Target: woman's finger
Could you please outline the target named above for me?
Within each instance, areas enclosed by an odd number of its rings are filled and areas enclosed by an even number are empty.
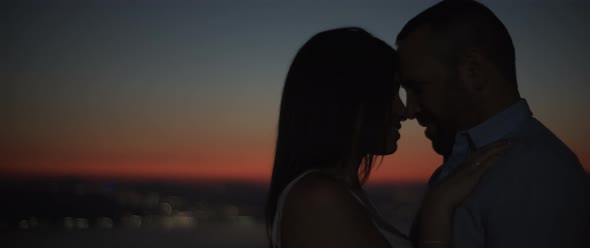
[[[465,162],[467,167],[478,167],[482,165],[490,165],[490,163],[485,163],[489,160],[493,158],[497,155],[504,153],[510,146],[510,142],[502,140],[504,141],[498,141],[484,147],[476,153],[470,158]]]
[[[484,146],[477,151],[474,156],[475,158],[479,157],[483,157],[483,158],[503,151],[510,147],[510,143],[511,144],[509,140],[503,139]]]
[[[483,161],[476,165],[472,166],[473,170],[471,170],[470,176],[476,178],[478,178],[484,174],[489,169],[494,165],[495,165],[497,160],[504,154],[500,152],[488,157]]]
[[[472,156],[466,160],[459,170],[455,172],[452,177],[456,178],[471,177],[476,171],[481,170],[482,175],[489,167],[495,164],[495,162],[499,157],[502,154],[510,147],[510,143],[506,140],[502,140],[493,143],[484,147]]]

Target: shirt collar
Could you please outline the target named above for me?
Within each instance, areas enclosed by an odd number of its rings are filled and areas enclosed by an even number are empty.
[[[468,130],[460,132],[455,136],[455,142],[467,142],[467,145],[473,149],[477,150],[484,146],[496,141],[504,137],[512,131],[523,121],[527,118],[532,116],[532,113],[525,99],[522,99],[504,110],[498,113],[482,123]]]

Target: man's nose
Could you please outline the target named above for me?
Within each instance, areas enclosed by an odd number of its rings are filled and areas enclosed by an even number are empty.
[[[407,118],[410,119],[415,119],[417,115],[421,110],[418,102],[416,98],[417,97],[412,94],[408,93],[406,97],[406,109],[405,113]]]

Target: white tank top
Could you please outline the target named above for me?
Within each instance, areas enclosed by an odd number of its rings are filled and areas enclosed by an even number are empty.
[[[273,245],[276,248],[280,248],[281,239],[280,234],[281,233],[282,209],[283,209],[286,197],[293,186],[302,178],[306,175],[312,172],[318,172],[318,170],[310,170],[303,173],[290,182],[284,189],[279,196],[276,209],[275,216],[273,223],[271,236]],[[379,220],[376,218],[381,218],[381,216],[371,216],[371,220],[375,226],[386,240],[387,240],[391,247],[398,248],[412,248],[411,242],[401,235],[391,232],[387,230],[379,224]],[[366,202],[358,195],[354,192],[352,190],[351,193],[359,202],[363,206],[368,209],[367,211],[371,210],[377,213],[376,209],[370,201]]]

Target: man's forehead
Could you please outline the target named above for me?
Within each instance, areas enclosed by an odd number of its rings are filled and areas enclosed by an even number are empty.
[[[431,46],[430,48],[431,43],[429,39],[429,28],[425,26],[424,27],[420,27],[410,33],[402,40],[398,44],[398,51],[400,58],[400,76],[402,80],[411,80],[414,78],[419,77],[434,66],[436,65],[435,60],[433,56]]]
[[[426,50],[429,46],[430,42],[430,29],[427,25],[423,25],[418,27],[414,30],[408,33],[408,34],[403,40],[399,41],[398,45],[398,49],[400,53],[414,53]]]

